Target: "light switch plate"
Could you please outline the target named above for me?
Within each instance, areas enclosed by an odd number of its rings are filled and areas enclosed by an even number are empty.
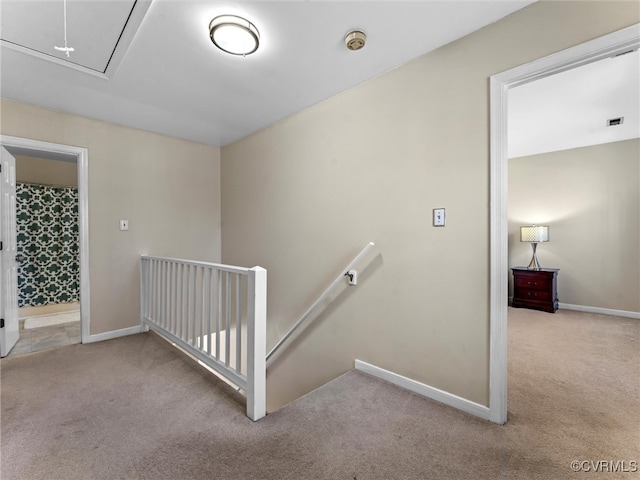
[[[444,227],[445,225],[445,209],[443,208],[435,208],[437,209],[433,209],[433,226],[438,227]]]
[[[129,223],[128,219],[121,219],[120,222],[120,230],[123,231],[128,231],[129,229]]]

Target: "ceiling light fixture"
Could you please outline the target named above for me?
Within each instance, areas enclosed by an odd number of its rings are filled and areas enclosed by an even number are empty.
[[[254,52],[258,49],[259,43],[259,33],[256,27],[249,21],[241,17],[233,15],[221,15],[212,19],[209,26],[211,40],[221,50],[229,54],[245,56]]]

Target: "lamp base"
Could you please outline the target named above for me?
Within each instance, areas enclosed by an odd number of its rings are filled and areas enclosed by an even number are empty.
[[[537,258],[536,253],[537,243],[532,242],[531,244],[533,253],[532,258],[527,268],[530,270],[540,270],[541,268]]]

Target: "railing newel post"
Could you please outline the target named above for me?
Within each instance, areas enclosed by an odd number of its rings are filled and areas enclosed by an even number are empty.
[[[249,270],[248,285],[248,316],[247,341],[248,345],[247,350],[248,360],[247,375],[249,390],[247,394],[247,415],[255,422],[266,415],[266,324],[267,282],[267,271],[261,267],[254,267]]]

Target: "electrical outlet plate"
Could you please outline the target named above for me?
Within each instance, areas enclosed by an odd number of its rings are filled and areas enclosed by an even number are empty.
[[[348,273],[348,284],[351,285],[357,285],[357,280],[358,272],[355,270],[350,270]]]
[[[445,225],[445,209],[443,208],[435,208],[437,209],[433,209],[433,226],[438,227],[444,227]]]

